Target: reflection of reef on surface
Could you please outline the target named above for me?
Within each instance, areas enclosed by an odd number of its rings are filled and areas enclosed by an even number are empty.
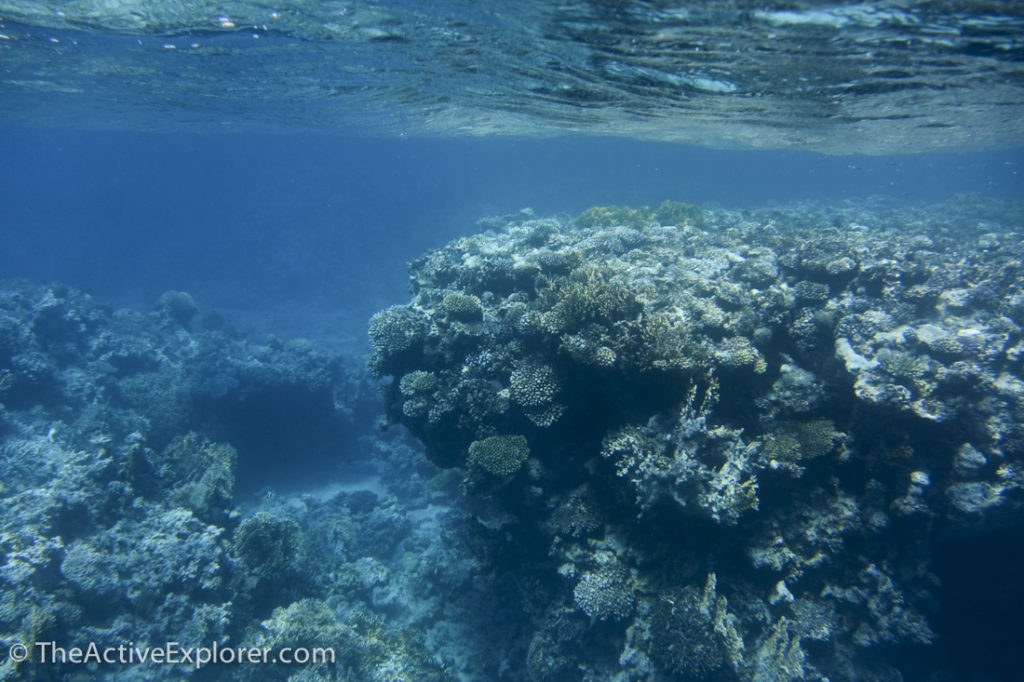
[[[980,224],[967,198],[925,209],[849,204],[830,209],[808,206],[750,212],[708,211],[669,202],[657,209],[595,208],[573,221],[535,218],[530,212],[481,222],[486,231],[427,253],[410,265],[412,300],[379,313],[371,322],[372,370],[384,383],[387,416],[421,439],[433,463],[467,470],[467,501],[506,530],[507,551],[536,568],[533,601],[545,605],[523,647],[533,680],[629,679],[887,679],[899,675],[896,652],[934,642],[937,583],[930,566],[935,543],[954,535],[1020,524],[1024,518],[1024,251],[1014,206]]]

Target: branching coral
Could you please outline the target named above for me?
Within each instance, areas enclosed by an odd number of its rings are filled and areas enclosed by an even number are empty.
[[[610,434],[603,443],[602,455],[615,461],[618,475],[630,479],[642,508],[650,508],[658,499],[669,498],[691,513],[701,514],[728,524],[735,524],[742,512],[757,508],[756,445],[743,443],[740,431],[723,427],[708,428],[708,418],[718,398],[718,381],[711,377],[701,399],[697,400],[697,384],[693,385],[673,424],[654,418],[645,427],[626,427]]]
[[[463,321],[476,321],[481,319],[483,313],[480,299],[476,296],[459,293],[451,293],[446,295],[438,307],[439,311],[451,319]]]
[[[612,267],[587,264],[574,269],[567,277],[542,277],[538,293],[538,304],[543,313],[544,324],[552,333],[573,332],[592,322],[608,324],[635,317],[642,309],[636,293]]]
[[[266,580],[281,580],[294,570],[298,554],[301,549],[301,534],[299,525],[292,519],[275,516],[265,512],[259,512],[243,520],[235,531],[233,541],[235,555],[248,567],[252,574]]]
[[[728,652],[716,627],[717,606],[713,589],[701,591],[694,586],[688,586],[678,591],[660,595],[653,605],[650,623],[652,654],[668,671],[684,675],[688,679],[700,680],[708,677],[728,664]]]
[[[426,316],[411,306],[403,305],[395,305],[373,315],[369,324],[369,336],[371,345],[375,352],[375,374],[382,375],[389,372],[395,358],[403,353],[414,349],[422,343],[428,331],[428,322]]]
[[[482,469],[496,476],[510,476],[518,471],[529,456],[530,451],[528,443],[525,437],[521,435],[490,436],[482,440],[472,442],[469,447],[468,463],[473,467]]]
[[[595,571],[584,573],[574,589],[574,595],[577,605],[589,616],[603,620],[620,620],[630,616],[635,605],[635,596],[629,571],[621,565],[609,564]]]
[[[437,376],[433,373],[420,370],[419,369],[402,376],[399,384],[401,393],[406,396],[412,396],[433,391],[437,385]]]

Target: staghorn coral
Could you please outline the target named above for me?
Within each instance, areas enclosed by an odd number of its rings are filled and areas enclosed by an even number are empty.
[[[667,226],[702,225],[706,224],[705,212],[697,206],[682,202],[666,200],[656,208],[648,206],[637,209],[619,206],[602,206],[586,209],[575,220],[577,225],[589,227],[603,227],[624,226],[640,228],[654,222]]]
[[[792,631],[796,629],[786,617],[780,617],[773,625],[767,636],[758,643],[753,659],[749,664],[752,679],[757,680],[768,679],[786,682],[793,680],[823,679],[813,673],[813,669],[808,669],[805,652],[800,645],[800,636]]]
[[[579,330],[589,323],[608,323],[626,319],[635,316],[643,308],[636,297],[637,293],[620,277],[614,268],[586,264],[575,269],[566,276],[558,277],[539,277],[538,282],[538,302],[544,328],[552,333],[573,332]]]
[[[581,226],[592,227],[611,227],[620,225],[637,228],[645,226],[651,217],[648,211],[633,209],[621,206],[600,206],[586,209],[576,218],[576,223]]]
[[[712,376],[698,401],[696,384],[692,385],[687,398],[682,404],[674,424],[654,417],[644,427],[625,427],[607,436],[603,442],[601,454],[614,462],[619,476],[628,479],[635,489],[638,503],[646,510],[662,499],[670,499],[688,512],[700,514],[727,524],[735,524],[744,511],[757,508],[757,470],[762,467],[755,458],[758,446],[744,443],[740,431],[722,427],[709,429],[708,423],[711,412],[718,399],[718,383]]]

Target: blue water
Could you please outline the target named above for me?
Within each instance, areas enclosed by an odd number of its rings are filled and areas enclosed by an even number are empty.
[[[309,679],[541,682],[740,680],[1018,680],[1024,513],[1024,274],[1020,267],[1024,162],[1024,15],[1015,3],[706,2],[437,2],[177,3],[0,1],[0,680],[285,680],[295,669],[14,665],[12,646],[37,640],[250,645],[330,645],[349,652],[344,667],[309,667]],[[508,476],[478,453],[509,435],[530,445]],[[636,225],[612,210],[573,220],[595,205],[641,208]],[[686,207],[656,227],[651,216],[666,199]]]
[[[964,192],[1004,198],[1024,197],[1024,154],[1021,150],[889,156],[838,156],[792,151],[717,151],[684,145],[604,138],[510,139],[400,139],[301,134],[83,132],[18,127],[0,131],[0,181],[5,197],[0,233],[0,270],[8,277],[61,281],[86,290],[115,305],[146,308],[168,288],[190,291],[204,308],[230,311],[258,328],[309,336],[353,350],[362,344],[365,319],[405,294],[405,263],[425,250],[474,232],[477,219],[530,208],[538,215],[575,214],[594,204],[655,205],[668,198],[709,206],[752,207],[810,199],[826,201],[872,197],[934,203]]]

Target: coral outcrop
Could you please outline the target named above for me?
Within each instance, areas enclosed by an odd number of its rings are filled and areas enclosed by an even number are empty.
[[[371,322],[372,371],[382,379],[387,415],[420,439],[433,463],[467,471],[469,497],[478,497],[507,528],[508,552],[550,571],[534,585],[548,605],[524,651],[533,680],[629,679],[835,680],[898,677],[898,662],[878,653],[880,644],[919,646],[932,642],[937,582],[929,564],[933,547],[947,535],[1024,522],[1024,307],[1021,303],[1024,250],[1012,207],[980,228],[967,198],[944,204],[917,208],[852,203],[829,208],[809,205],[758,211],[703,210],[670,202],[658,208],[597,207],[572,220],[536,218],[528,212],[483,222],[486,232],[454,241],[410,263],[411,301],[382,312]],[[497,455],[503,434],[517,434],[523,455]],[[507,475],[490,485],[478,483],[480,468]]]

